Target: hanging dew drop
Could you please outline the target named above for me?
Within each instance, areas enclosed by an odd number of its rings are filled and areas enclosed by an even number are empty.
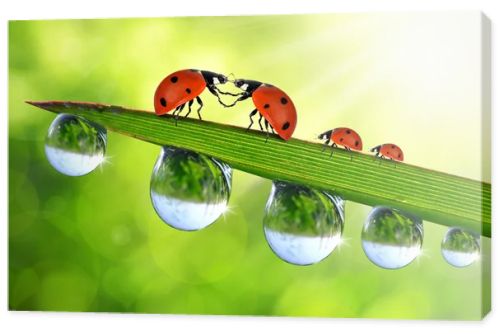
[[[297,265],[309,265],[319,262],[327,257],[340,244],[344,221],[344,202],[340,197],[331,195],[311,188],[278,181],[275,181],[265,209],[264,224],[264,233],[269,246],[278,257],[286,262]]]
[[[457,267],[465,267],[470,265],[480,258],[479,236],[473,233],[463,229],[454,227],[448,230],[441,244],[441,251],[444,258],[450,265]]]
[[[375,207],[368,216],[363,228],[361,237],[363,250],[370,261],[382,268],[389,269],[399,269],[411,263],[421,252],[423,237],[423,224],[421,219],[394,209],[383,207]]]
[[[231,189],[232,169],[227,165],[207,156],[193,152],[164,146],[153,170],[150,186],[150,191],[152,203],[159,217],[167,224],[179,230],[190,231],[199,230],[213,223],[226,211]]]
[[[58,171],[63,174],[70,176],[81,176],[89,173],[102,163],[105,157],[107,137],[106,129],[96,124],[74,115],[60,114],[55,119],[50,126],[45,141],[45,150],[46,156],[50,164]]]

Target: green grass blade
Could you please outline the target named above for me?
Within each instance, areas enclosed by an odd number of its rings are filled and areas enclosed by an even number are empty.
[[[322,153],[322,145],[295,139],[284,141],[272,135],[265,143],[266,134],[258,131],[247,131],[243,128],[192,119],[180,119],[177,127],[172,116],[157,117],[154,113],[127,109],[121,107],[89,103],[48,101],[50,102],[27,102],[33,105],[57,113],[74,114],[99,124],[113,131],[155,144],[178,147],[209,155],[228,163],[234,168],[269,179],[286,181],[310,186],[334,192],[348,200],[372,206],[381,205],[397,208],[416,214],[425,220],[444,225],[469,228],[487,237],[491,237],[491,188],[490,184],[402,163],[395,164],[384,160],[380,165],[371,154],[351,153],[335,148],[333,158],[329,159],[330,151]]]

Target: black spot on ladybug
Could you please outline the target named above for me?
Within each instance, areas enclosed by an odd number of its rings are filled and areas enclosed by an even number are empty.
[[[174,77],[171,77],[170,81],[173,83],[176,83],[178,81],[178,77],[176,76],[172,76]]]
[[[190,94],[191,93],[191,89],[190,88],[186,88],[186,93]]]
[[[351,130],[347,129],[349,130],[346,130],[347,135],[348,134],[351,134]]]
[[[391,148],[394,149],[395,149],[395,145],[392,145]]]
[[[269,104],[265,104],[264,107],[266,109],[267,109],[271,106]]]
[[[344,138],[342,138],[344,137],[340,138],[340,142],[343,142]]]
[[[289,122],[285,122],[282,127],[282,130],[285,130],[289,128],[290,124]]]
[[[166,99],[162,97],[160,100],[160,104],[164,107],[166,107],[167,103]]]
[[[285,105],[286,103],[287,105],[288,101],[285,97],[282,97],[280,101],[281,103]]]
[[[398,158],[401,158],[401,154],[398,154]]]
[[[355,141],[355,145],[356,147],[359,146],[359,141]]]

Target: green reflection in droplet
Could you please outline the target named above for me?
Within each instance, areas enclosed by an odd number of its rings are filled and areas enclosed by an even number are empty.
[[[275,181],[266,207],[266,213],[264,217],[264,225],[266,228],[286,233],[298,235],[307,235],[314,236],[340,233],[343,228],[343,201],[338,197],[332,196],[316,189],[279,181]]]
[[[470,265],[480,258],[479,236],[469,231],[459,228],[453,227],[448,230],[441,244],[441,251],[443,256],[448,263],[456,267],[465,267]]]

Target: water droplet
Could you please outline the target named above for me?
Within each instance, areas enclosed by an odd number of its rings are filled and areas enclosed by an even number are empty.
[[[155,165],[151,179],[151,199],[156,212],[165,223],[179,230],[192,231],[201,229],[215,222],[227,209],[231,186],[232,171],[229,166],[214,159],[198,153],[170,147],[164,147]]]
[[[264,219],[264,231],[267,242],[275,254],[284,261],[297,265],[308,265],[316,263],[327,257],[336,247],[340,243],[344,220],[344,202],[340,197],[331,195],[325,192],[306,187],[283,182],[274,181],[272,189],[266,207]]]
[[[55,119],[50,126],[48,132],[45,142],[45,150],[46,156],[50,164],[58,171],[63,174],[70,176],[81,176],[89,173],[102,163],[104,159],[107,139],[106,129],[96,124],[74,115],[60,114]]]
[[[367,257],[375,264],[380,267],[387,269],[399,269],[409,264],[420,254],[423,240],[423,227],[422,220],[416,217],[398,210],[384,207],[375,207],[370,213],[364,225],[361,236],[363,249]]]
[[[473,233],[460,228],[455,227],[448,230],[442,242],[441,247],[442,255],[449,264],[456,267],[465,267],[470,265],[478,259],[480,255],[479,236]]]

